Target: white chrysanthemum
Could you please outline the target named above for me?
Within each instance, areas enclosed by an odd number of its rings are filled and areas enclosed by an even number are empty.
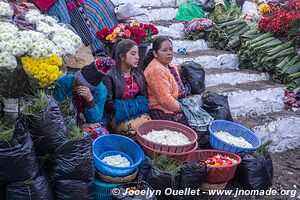
[[[7,68],[8,69],[13,69],[17,67],[17,62],[16,57],[12,56],[10,53],[6,52],[0,52],[0,68],[3,67]]]
[[[15,35],[12,33],[0,33],[0,41],[8,41],[14,39]]]
[[[37,28],[37,31],[41,32],[45,34],[51,34],[53,32],[52,27],[48,24],[42,21],[38,21],[36,24]]]
[[[29,40],[24,39],[22,40],[19,38],[14,39],[16,40],[12,40],[5,42],[4,43],[3,49],[8,52],[14,56],[18,57],[23,55],[27,53],[31,45],[29,44],[33,43]]]
[[[47,23],[51,23],[49,24],[53,23],[57,23],[58,21],[54,18],[50,16],[45,16],[43,20],[44,21]]]
[[[39,10],[31,10],[26,14],[25,19],[27,21],[33,23],[35,23],[41,20],[42,15],[43,16]]]
[[[46,40],[38,42],[33,43],[33,44],[31,48],[28,53],[29,55],[30,56],[36,58],[47,57],[56,52],[56,48],[55,44],[51,41],[47,39]]]
[[[8,22],[0,22],[0,33],[10,33],[14,34],[18,32],[18,28],[14,25]]]
[[[30,38],[31,41],[35,42],[42,41],[46,39],[46,36],[42,33],[30,30],[28,31],[22,31],[18,32],[18,37],[25,38]]]
[[[0,2],[0,18],[11,18],[13,15],[13,11],[8,3],[2,2]]]

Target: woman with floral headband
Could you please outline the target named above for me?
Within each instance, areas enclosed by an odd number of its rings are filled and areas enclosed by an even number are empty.
[[[115,64],[114,60],[108,57],[100,60],[97,60],[93,63],[83,68],[74,75],[72,74],[68,74],[60,78],[56,81],[56,85],[55,90],[53,95],[56,100],[60,103],[67,99],[71,97],[76,109],[76,118],[78,123],[82,125],[82,127],[89,129],[97,129],[99,135],[103,134],[107,133],[107,121],[104,115],[104,107],[106,102],[107,96],[107,89],[101,81],[104,76]],[[93,139],[98,136],[94,134]]]

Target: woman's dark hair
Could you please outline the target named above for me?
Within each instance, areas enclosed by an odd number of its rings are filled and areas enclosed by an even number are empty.
[[[143,65],[144,63],[143,69],[145,69],[151,61],[155,58],[153,54],[153,50],[157,52],[160,49],[163,42],[167,41],[171,42],[172,45],[172,41],[168,38],[163,36],[159,36],[155,38],[152,44],[152,50],[151,48],[145,57],[143,61]]]
[[[121,59],[120,56],[122,55],[126,55],[132,47],[137,46],[137,43],[135,41],[128,39],[118,39],[115,43],[113,47],[113,52],[112,50],[111,58],[113,58],[116,62],[116,67],[120,67],[121,63]]]

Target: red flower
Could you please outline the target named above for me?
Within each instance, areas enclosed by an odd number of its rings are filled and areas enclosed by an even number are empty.
[[[273,13],[271,16],[266,17],[262,19],[261,20],[258,25],[258,29],[261,31],[268,31],[279,32],[283,32],[287,31],[291,24],[295,21],[300,19],[300,10],[285,10],[282,8]]]

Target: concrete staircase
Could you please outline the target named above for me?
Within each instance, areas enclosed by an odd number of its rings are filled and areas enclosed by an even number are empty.
[[[205,40],[190,41],[183,38],[183,33],[184,25],[174,19],[178,8],[179,2],[175,0],[154,0],[150,1],[142,0],[132,0],[133,3],[142,5],[144,12],[149,14],[151,20],[158,28],[161,35],[168,36],[173,39],[174,51],[176,52],[178,48],[183,47],[187,49],[188,55],[183,55],[175,54],[174,63],[179,64],[189,60],[201,64],[204,68],[206,72],[206,84],[207,90],[228,96],[230,108],[235,121],[251,129],[265,142],[271,139],[273,142],[270,149],[273,152],[283,151],[287,149],[300,147],[300,117],[294,113],[284,110],[284,106],[283,99],[285,86],[270,81],[268,73],[263,73],[256,71],[239,69],[239,59],[238,55],[209,48],[208,44]],[[123,0],[114,0],[118,2]]]

